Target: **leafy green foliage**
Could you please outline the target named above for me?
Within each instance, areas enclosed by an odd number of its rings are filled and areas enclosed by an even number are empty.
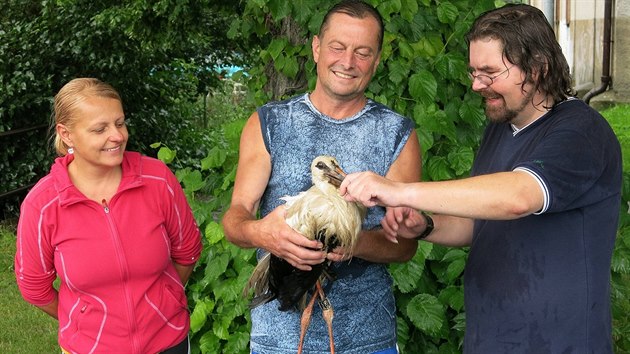
[[[612,261],[611,274],[612,287],[611,288],[613,324],[613,337],[615,341],[615,351],[620,353],[630,351],[630,339],[627,335],[630,331],[630,321],[627,315],[630,310],[630,299],[627,294],[630,294],[630,218],[627,212],[623,212],[622,220],[617,237],[617,239]],[[627,207],[626,203],[623,207]]]
[[[387,105],[416,122],[419,140],[423,150],[423,180],[441,180],[465,177],[469,172],[485,121],[480,97],[470,92],[467,71],[467,49],[464,36],[474,18],[482,12],[495,6],[492,0],[482,0],[473,4],[467,1],[405,0],[372,1],[385,19],[385,34],[380,66],[368,89],[367,95],[374,100]],[[463,313],[463,287],[461,278],[467,255],[467,250],[451,250],[421,242],[419,251],[409,263],[391,265],[398,305],[398,326],[399,344],[403,352],[456,352],[461,350],[465,317]],[[295,30],[303,38],[310,38],[317,33],[324,13],[335,1],[328,0],[315,2],[307,1],[288,2],[280,0],[250,0],[245,3],[244,17],[250,20],[234,21],[229,32],[234,37],[256,38],[262,44],[257,57],[249,70],[249,87],[258,105],[273,99],[281,99],[295,92],[269,89],[278,87],[272,83],[282,77],[299,81],[299,73],[305,73],[306,88],[313,89],[316,81],[316,69],[311,54],[310,42],[295,40]],[[298,28],[289,33],[283,31],[290,23],[297,23]]]
[[[623,174],[622,197],[619,226],[614,253],[612,258],[611,273],[611,289],[613,324],[613,337],[615,341],[615,352],[623,353],[630,352],[630,339],[627,335],[630,331],[630,321],[627,315],[630,310],[630,266],[630,130],[627,123],[630,116],[628,112],[629,105],[619,105],[600,112],[608,121],[615,132],[621,145],[623,161]]]
[[[203,139],[199,140],[199,158],[191,158],[186,151],[182,154],[178,147],[172,147],[165,143],[155,143],[150,146],[158,151],[156,155],[173,169],[186,194],[196,220],[202,232],[203,251],[198,264],[188,283],[187,292],[191,309],[191,344],[193,353],[247,353],[250,331],[248,301],[241,293],[256,261],[254,250],[246,250],[238,248],[225,240],[220,222],[220,217],[230,202],[238,157],[238,149],[242,127],[255,107],[245,97],[234,93],[230,84],[223,85],[203,100],[207,115],[202,122],[211,122],[212,126],[204,127],[201,121],[197,121],[197,125],[202,124]]]
[[[217,222],[225,206],[229,204],[236,169],[238,146],[238,138],[245,119],[223,124],[213,136],[214,145],[202,161],[200,170],[188,167],[177,170],[176,174],[183,186],[203,235],[204,249],[198,265],[189,282],[187,290],[190,304],[193,309],[191,316],[191,326],[193,353],[246,353],[249,340],[249,312],[246,298],[240,295],[256,261],[254,251],[241,249],[231,244],[224,239],[222,228]],[[168,161],[174,155],[173,151],[162,145],[158,155]]]
[[[318,31],[323,15],[335,0],[256,0],[236,1],[218,0],[98,1],[62,0],[24,1],[7,0],[0,17],[0,132],[48,122],[52,96],[66,81],[77,76],[97,76],[118,88],[123,96],[131,130],[131,148],[155,155],[167,162],[181,181],[203,235],[204,251],[187,287],[192,315],[192,353],[248,353],[249,312],[241,292],[255,262],[254,250],[241,250],[225,241],[219,221],[230,201],[236,168],[239,136],[246,117],[253,111],[252,99],[258,105],[296,92],[274,90],[277,78],[306,81],[302,87],[314,88],[316,78],[309,40]],[[367,91],[370,98],[383,103],[415,121],[423,155],[423,180],[443,180],[467,176],[485,121],[480,97],[468,89],[466,49],[463,37],[474,18],[484,10],[500,5],[500,1],[370,0],[384,16],[386,29],[380,66]],[[398,336],[402,353],[461,353],[464,324],[462,275],[467,249],[454,250],[422,242],[411,262],[391,265],[398,310]],[[619,235],[613,259],[612,288],[615,344],[618,352],[630,352],[628,311],[630,287],[630,217],[625,206],[630,199],[630,176],[626,172]],[[0,140],[0,186],[17,185],[45,172],[51,160],[42,132],[32,132],[17,140]],[[238,82],[247,80],[252,97],[228,94],[235,82],[221,81],[213,73],[225,63],[248,64],[247,75],[240,73],[231,78]],[[626,121],[621,119],[615,128],[623,144],[628,138]],[[27,162],[16,166],[16,157]],[[292,27],[293,33],[282,32]]]
[[[473,4],[467,1],[404,0],[372,1],[384,17],[386,29],[380,67],[368,88],[368,96],[393,108],[416,122],[419,140],[423,150],[423,180],[440,180],[460,178],[468,175],[485,121],[480,97],[470,92],[464,36],[474,18],[487,9],[503,4],[499,1],[480,1]],[[419,250],[411,262],[389,266],[394,279],[398,310],[398,335],[401,352],[452,353],[461,352],[465,320],[462,277],[467,255],[467,249],[454,250],[422,243]],[[306,1],[287,2],[279,0],[251,0],[246,2],[244,16],[251,21],[234,21],[228,33],[236,38],[240,34],[248,38],[257,37],[262,44],[257,59],[251,67],[249,86],[258,105],[272,99],[280,99],[294,93],[287,91],[272,91],[270,82],[280,77],[299,80],[298,73],[305,72],[308,89],[313,89],[316,80],[315,65],[310,55],[310,44],[292,40],[292,34],[283,32],[284,25],[293,21],[298,24],[302,38],[310,38],[317,33],[323,14],[333,1],[310,2]],[[615,280],[621,274],[613,269],[613,295],[618,301],[627,291],[627,274]],[[628,266],[625,242],[616,249],[614,263],[620,270]],[[618,347],[625,348],[621,334],[627,331],[627,320],[617,324],[615,331]],[[615,303],[616,319],[625,318],[620,314],[627,313],[629,303],[625,301]],[[295,66],[303,64],[296,72]],[[270,65],[274,72],[268,73]]]
[[[18,134],[0,137],[0,170],[3,172],[0,175],[0,194],[13,191],[35,182],[37,177],[42,175],[47,171],[53,156],[47,151],[46,129],[41,128],[21,134]],[[19,206],[20,197],[19,193],[14,195],[4,200],[5,203],[0,205],[0,217],[13,215],[17,215]]]
[[[203,139],[191,118],[197,113],[191,104],[211,88],[220,84],[218,72],[226,63],[240,65],[249,58],[241,42],[227,38],[225,30],[241,11],[239,2],[223,0],[190,1],[186,0],[130,1],[34,0],[6,0],[0,13],[0,124],[0,132],[48,123],[53,95],[67,82],[74,77],[97,77],[113,85],[122,96],[130,132],[129,149],[152,154],[149,144],[158,141],[179,141],[178,150],[183,157],[199,158],[200,152],[195,149]],[[0,187],[13,190],[12,185],[23,186],[33,182],[47,172],[54,154],[46,144],[45,131],[41,130],[36,133],[22,136],[19,145],[6,138],[0,138],[0,165],[3,171],[13,171],[0,175]],[[27,154],[23,153],[28,147],[32,147]]]

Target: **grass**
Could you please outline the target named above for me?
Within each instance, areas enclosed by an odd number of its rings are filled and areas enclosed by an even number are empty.
[[[15,251],[15,221],[0,221],[0,287],[1,291],[0,304],[2,311],[0,318],[0,353],[15,354],[43,354],[60,352],[57,342],[57,322],[41,311],[23,300],[16,286],[13,262]],[[616,133],[622,146],[624,162],[624,166],[630,166],[630,115],[630,105],[620,105],[605,110],[601,112],[609,122]],[[626,298],[630,298],[629,293]]]
[[[14,272],[15,238],[15,221],[3,221],[0,225],[0,287],[1,291],[0,304],[2,311],[0,318],[0,353],[17,354],[36,354],[59,353],[60,349],[57,344],[57,321],[47,315],[37,308],[24,301],[17,288]]]
[[[630,166],[630,105],[618,105],[602,111],[602,115],[606,118],[615,132],[618,138],[622,148],[623,166]]]
[[[630,350],[630,341],[627,336],[630,325],[627,315],[630,304],[630,288],[626,285],[630,283],[630,275],[627,270],[629,259],[625,257],[625,266],[619,264],[616,266],[621,267],[618,274],[613,274],[613,281],[612,285],[613,295],[613,301],[612,305],[613,315],[613,335],[615,338],[615,352],[622,353],[628,353]],[[630,127],[628,123],[630,119],[630,105],[619,105],[602,111],[602,115],[606,118],[615,132],[621,145],[624,170],[624,174],[627,175],[630,168]],[[615,252],[619,254],[628,254],[628,226],[620,228],[617,241]],[[627,185],[624,185],[624,198],[628,197]],[[621,237],[627,237],[623,241]]]

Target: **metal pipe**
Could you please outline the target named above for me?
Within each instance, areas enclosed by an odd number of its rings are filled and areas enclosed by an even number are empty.
[[[23,193],[27,191],[35,185],[37,183],[32,183],[25,186],[20,187],[16,189],[9,191],[0,194],[0,200],[2,200],[15,195]]]
[[[588,104],[593,97],[604,92],[612,83],[612,78],[610,75],[610,62],[611,40],[611,28],[612,6],[612,0],[605,0],[604,7],[604,27],[603,50],[602,69],[601,84],[599,87],[591,89],[582,99]]]
[[[16,129],[3,132],[0,132],[0,137],[4,137],[19,134],[25,133],[33,130],[37,130],[48,127],[48,124],[41,124],[36,126],[25,128]]]

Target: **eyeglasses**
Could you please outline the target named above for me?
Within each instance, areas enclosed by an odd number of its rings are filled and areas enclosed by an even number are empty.
[[[505,73],[513,67],[515,66],[513,65],[496,75],[492,76],[491,76],[483,74],[475,75],[471,72],[469,72],[469,76],[472,82],[474,83],[475,79],[485,86],[491,86],[494,82],[494,80]]]

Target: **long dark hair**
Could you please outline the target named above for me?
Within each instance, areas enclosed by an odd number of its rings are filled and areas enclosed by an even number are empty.
[[[554,105],[576,94],[573,88],[568,64],[556,39],[552,28],[541,11],[533,6],[522,4],[509,4],[497,9],[488,11],[479,16],[466,36],[467,43],[480,39],[489,38],[502,41],[503,47],[503,54],[507,60],[520,68],[527,75],[522,85],[532,82],[535,90],[539,90],[545,94],[552,97]]]
[[[355,18],[363,19],[369,16],[377,20],[380,28],[378,42],[378,50],[380,51],[382,48],[384,33],[384,27],[383,20],[379,12],[372,6],[361,0],[343,0],[332,7],[325,15],[319,30],[319,34],[321,37],[328,28],[330,16],[336,13],[341,13],[349,16]]]

